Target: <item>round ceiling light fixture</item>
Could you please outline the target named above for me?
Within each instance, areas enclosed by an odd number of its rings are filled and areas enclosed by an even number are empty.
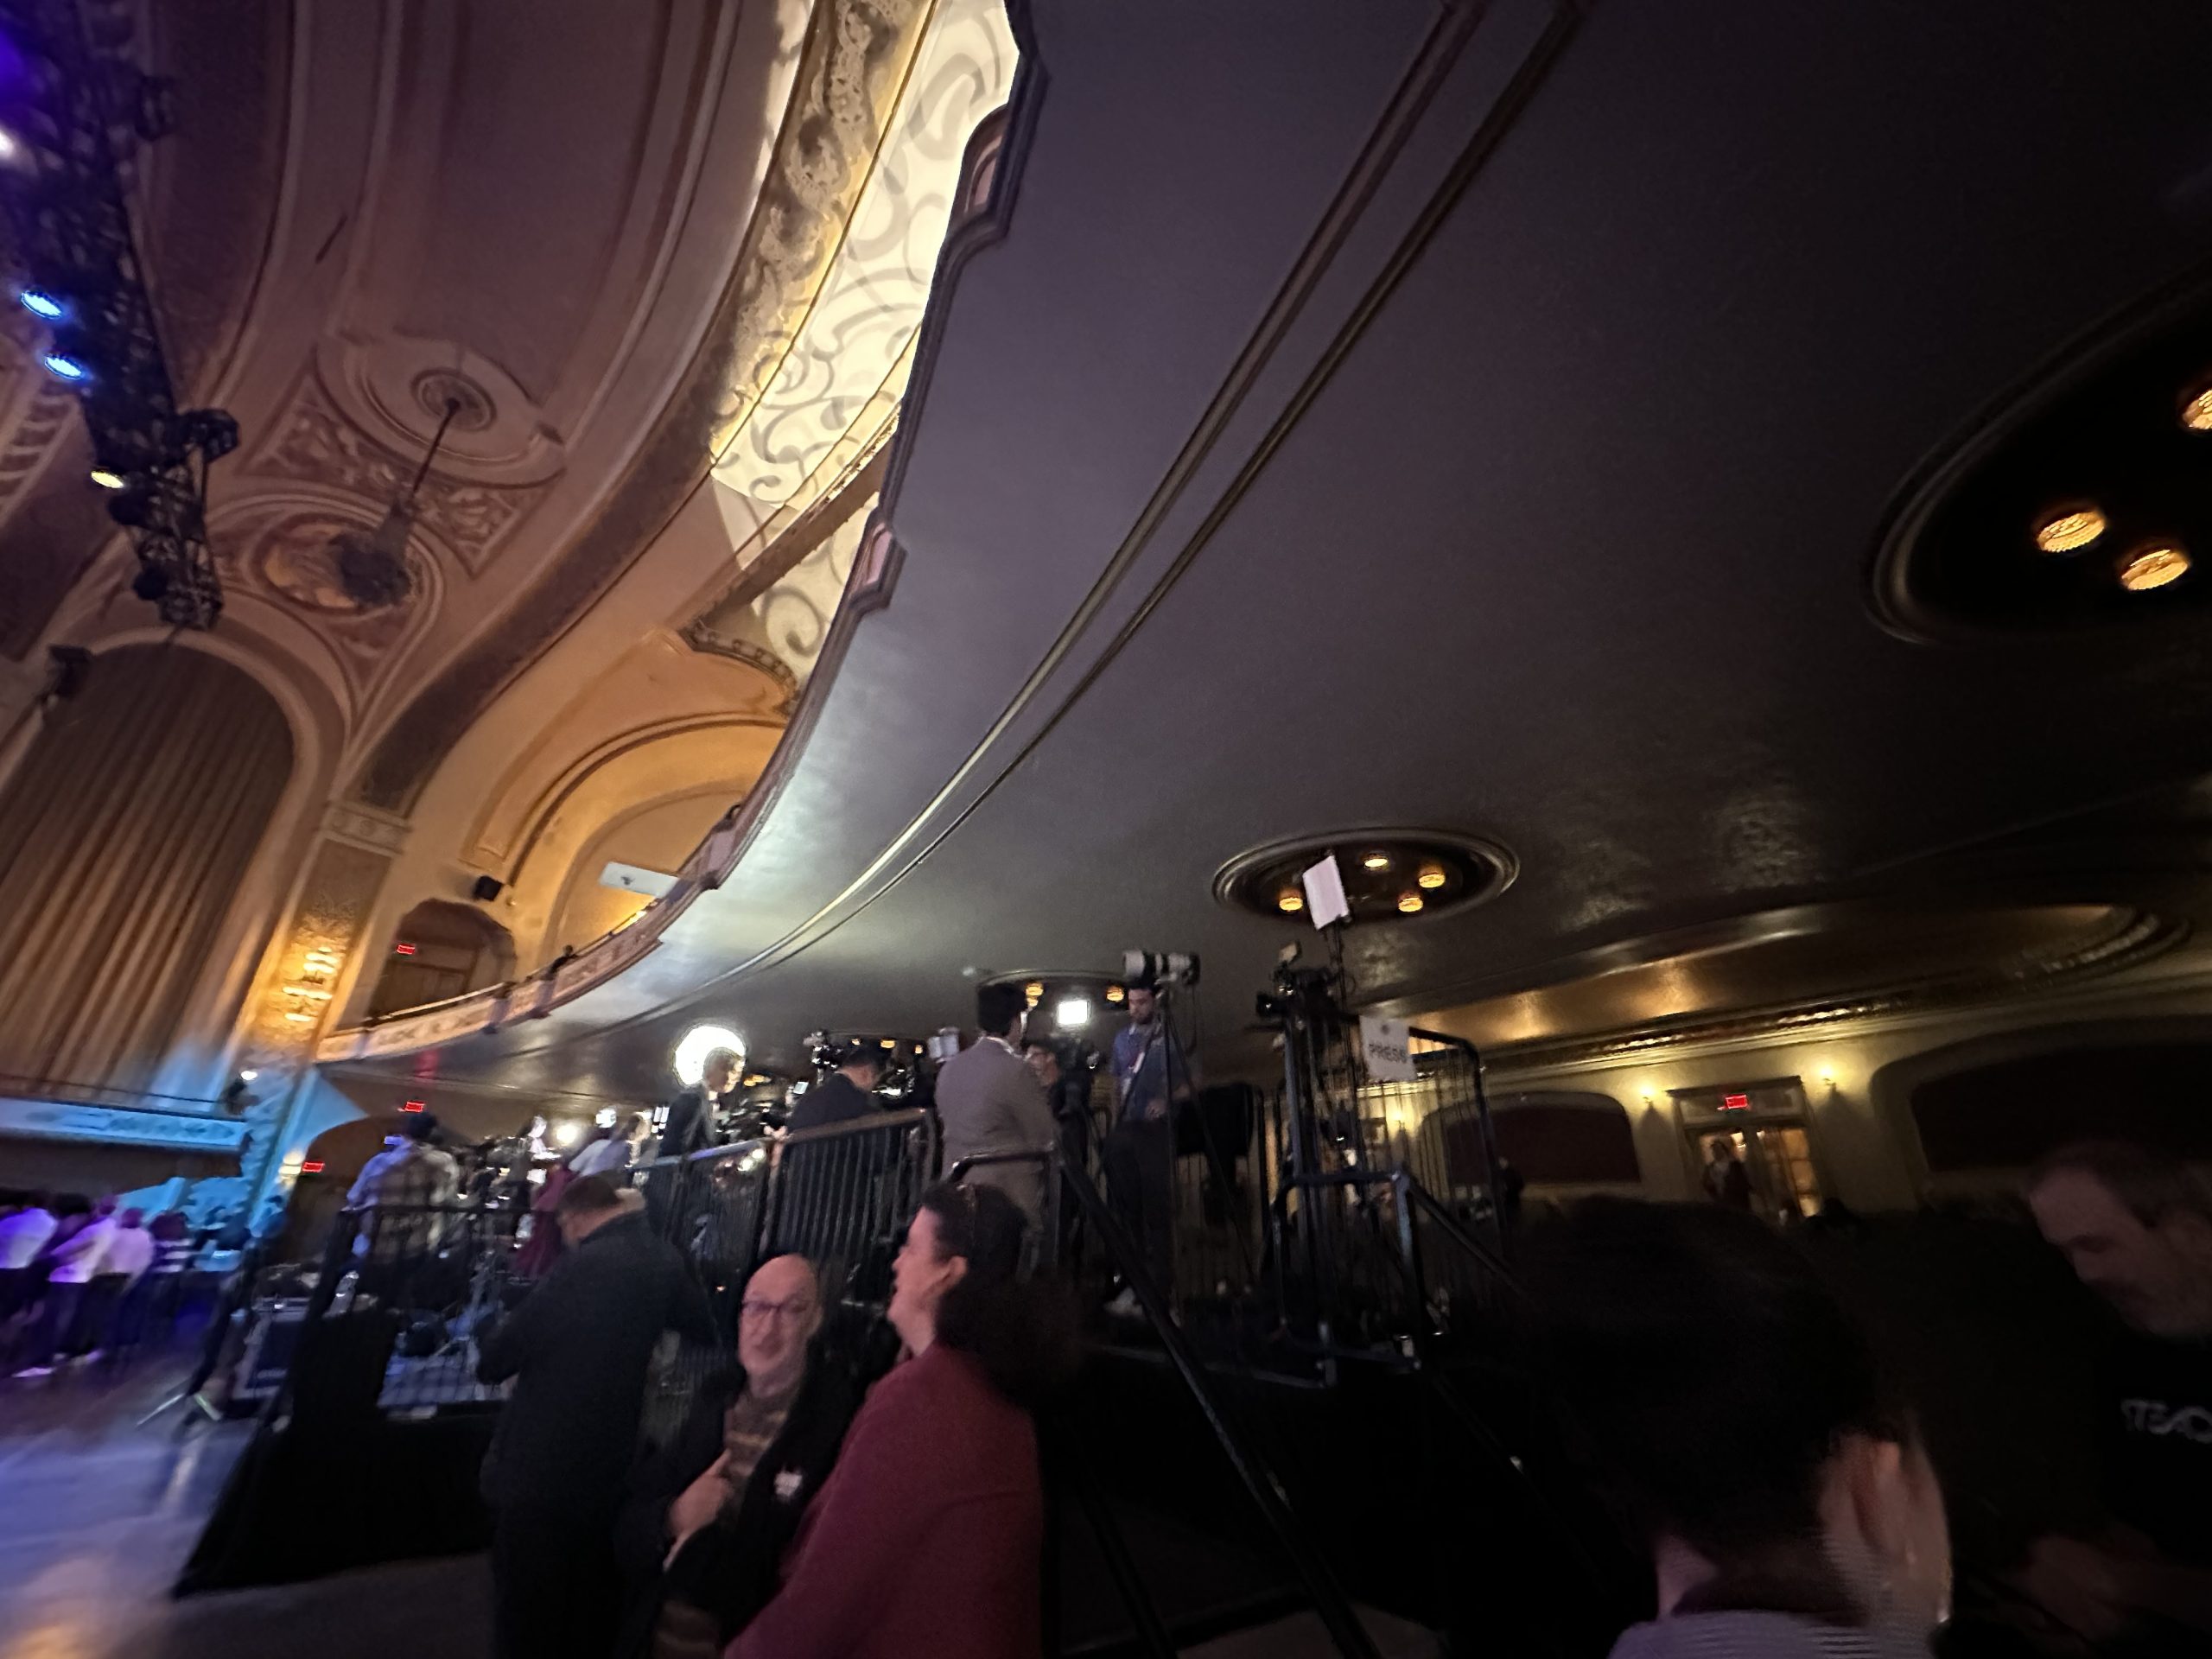
[[[1334,856],[1354,924],[1397,923],[1440,915],[1484,901],[1506,888],[1517,874],[1517,862],[1505,849],[1476,837],[1433,830],[1368,830],[1303,836],[1257,848],[1228,862],[1215,876],[1216,899],[1279,923],[1290,917],[1311,920],[1310,899],[1301,878],[1325,857]]]
[[[2173,540],[2152,540],[2132,548],[2117,561],[2116,570],[2120,587],[2133,593],[2162,588],[2179,580],[2190,568],[2191,561],[2185,549]]]
[[[2085,501],[2067,503],[2052,508],[2037,520],[2032,534],[2037,547],[2045,554],[2069,555],[2092,544],[2103,536],[2107,527],[2107,517],[2095,504]]]
[[[729,1049],[738,1056],[741,1070],[746,1048],[743,1038],[732,1029],[714,1024],[701,1024],[687,1031],[673,1050],[672,1066],[679,1081],[686,1089],[701,1084],[707,1056],[716,1049]]]

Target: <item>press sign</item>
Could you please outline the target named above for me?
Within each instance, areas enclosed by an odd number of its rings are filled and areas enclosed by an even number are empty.
[[[1408,1027],[1404,1020],[1363,1015],[1360,1019],[1362,1046],[1366,1071],[1370,1081],[1412,1083],[1417,1078],[1410,1050]]]

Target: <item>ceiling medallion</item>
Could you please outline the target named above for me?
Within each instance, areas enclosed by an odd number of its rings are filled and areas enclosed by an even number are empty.
[[[1924,467],[1893,508],[1877,553],[1874,603],[1881,620],[1897,632],[1920,639],[1993,632],[2048,633],[2182,617],[2212,607],[2212,589],[2192,568],[2198,550],[2212,544],[2212,499],[2202,485],[2212,456],[2212,273],[2202,272],[2087,334],[2057,364],[2005,393],[1965,437]]]
[[[1463,910],[1496,896],[1516,879],[1518,863],[1505,849],[1478,838],[1428,830],[1370,829],[1304,836],[1255,849],[1231,861],[1217,874],[1212,887],[1217,900],[1272,919],[1305,918],[1309,901],[1300,877],[1324,857],[1334,855],[1353,925],[1395,924]]]

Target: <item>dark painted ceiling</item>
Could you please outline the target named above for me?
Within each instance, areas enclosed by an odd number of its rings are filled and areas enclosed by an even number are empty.
[[[889,607],[861,621],[805,747],[737,870],[632,972],[553,1014],[434,1057],[445,1076],[658,1094],[675,1035],[711,1016],[788,1058],[816,1026],[921,1030],[968,1015],[968,970],[1105,966],[1127,945],[1204,952],[1211,1039],[1231,1045],[1279,944],[1301,932],[1217,906],[1210,885],[1223,863],[1262,842],[1347,825],[1430,826],[1493,838],[1518,856],[1519,879],[1490,904],[1355,938],[1350,959],[1366,999],[1427,1007],[1554,980],[1585,952],[1773,906],[1870,893],[2129,902],[2143,872],[2072,840],[2056,867],[2017,853],[2044,825],[2212,770],[2211,677],[2192,624],[1939,648],[1885,632],[1869,607],[1870,561],[1886,512],[1914,470],[2075,335],[2212,255],[2212,12],[2196,4],[1603,0],[1570,29],[1568,7],[1503,0],[1454,48],[1461,10],[1417,1],[1193,7],[1179,0],[1038,0],[1033,55],[1046,78],[1008,232],[943,294],[942,346],[907,414],[906,472],[891,515],[906,556]]]

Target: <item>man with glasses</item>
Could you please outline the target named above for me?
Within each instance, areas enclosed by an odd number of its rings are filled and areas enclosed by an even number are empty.
[[[790,1254],[762,1262],[747,1283],[739,1314],[738,1364],[702,1385],[690,1416],[668,1446],[639,1471],[618,1531],[618,1546],[638,1592],[625,1652],[652,1654],[655,1659],[713,1659],[777,1591],[779,1563],[811,1499],[830,1471],[859,1402],[860,1392],[849,1370],[816,1351],[824,1315],[816,1273],[804,1257]]]

